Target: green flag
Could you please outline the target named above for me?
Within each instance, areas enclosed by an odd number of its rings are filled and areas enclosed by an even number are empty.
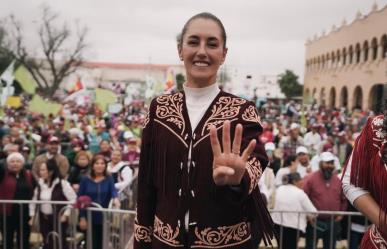
[[[53,102],[46,101],[43,99],[38,95],[34,95],[32,99],[29,103],[28,111],[44,114],[46,116],[47,116],[51,113],[55,115],[58,114],[62,107],[60,104]]]
[[[109,104],[111,104],[116,103],[117,99],[117,97],[115,93],[109,90],[98,88],[96,89],[95,90],[96,95],[95,101],[98,106],[99,104],[99,106],[104,113],[106,111]]]
[[[15,80],[17,80],[24,91],[30,94],[34,94],[37,87],[38,86],[36,82],[33,78],[28,70],[22,65],[20,65],[15,72],[14,75]]]

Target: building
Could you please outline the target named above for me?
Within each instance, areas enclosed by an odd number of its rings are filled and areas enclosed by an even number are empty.
[[[371,109],[375,111],[381,111],[383,99],[387,99],[387,5],[379,10],[377,5],[374,4],[369,14],[363,16],[359,11],[354,21],[347,25],[345,19],[340,27],[333,26],[331,32],[318,37],[316,36],[306,42],[306,51],[304,85],[304,99],[312,99],[319,104],[331,107],[345,107],[351,109],[355,108],[366,109]]]

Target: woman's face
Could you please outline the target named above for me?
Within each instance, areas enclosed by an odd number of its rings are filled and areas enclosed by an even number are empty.
[[[87,156],[79,156],[77,162],[78,166],[83,167],[87,167],[89,163],[89,160]]]
[[[114,164],[115,164],[121,161],[122,157],[121,152],[119,151],[114,151],[111,155],[111,159]]]
[[[224,42],[221,29],[217,23],[210,19],[197,18],[191,21],[188,25],[186,32],[182,38],[182,43],[178,47],[180,57],[184,62],[187,75],[187,85],[191,87],[204,87],[213,84],[216,80],[217,72],[220,66],[224,61],[228,50],[224,46]]]
[[[48,171],[47,169],[47,165],[44,163],[42,163],[39,169],[39,177],[43,179],[43,180],[47,180],[49,177]]]
[[[7,162],[9,172],[10,171],[16,173],[20,172],[23,167],[23,161],[22,161],[19,159],[14,158],[12,159],[11,160]]]
[[[100,144],[100,148],[101,152],[106,152],[110,150],[110,146],[108,141],[102,141]]]
[[[99,159],[94,163],[93,168],[96,175],[102,175],[105,170],[106,166],[105,161],[103,159]]]

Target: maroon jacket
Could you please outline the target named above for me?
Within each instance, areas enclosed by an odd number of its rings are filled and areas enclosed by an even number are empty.
[[[268,161],[263,145],[258,139],[262,129],[257,111],[253,103],[221,91],[209,107],[193,133],[191,130],[184,92],[160,96],[152,101],[149,112],[144,123],[139,171],[139,177],[137,211],[137,218],[135,222],[134,249],[155,248],[159,249],[181,247],[187,245],[191,248],[252,248],[252,235],[256,237],[257,233],[251,234],[251,227],[264,233],[265,237],[272,236],[272,222],[258,190],[258,181]],[[257,139],[256,149],[251,156],[241,186],[236,190],[228,186],[216,186],[212,177],[212,168],[213,158],[209,135],[209,125],[215,125],[221,138],[223,122],[227,120],[231,121],[231,138],[238,122],[243,125],[243,139],[241,152],[246,148],[251,139]],[[189,228],[187,233],[184,222],[187,211],[189,211]],[[187,160],[191,149],[191,161]]]
[[[0,200],[14,200],[17,182],[15,173],[10,173],[7,169],[4,171],[4,175],[0,181]],[[23,170],[19,173],[24,175],[24,180],[26,180],[29,187],[30,193],[30,199],[32,198],[33,186],[33,181],[31,172],[28,170]],[[6,204],[5,207],[6,216],[11,215],[13,204]],[[1,211],[2,209],[3,211],[3,206],[4,205],[0,204]]]

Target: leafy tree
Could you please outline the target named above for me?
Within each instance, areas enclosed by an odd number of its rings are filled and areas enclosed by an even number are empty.
[[[56,24],[59,18],[59,14],[55,13],[47,6],[43,6],[42,11],[41,22],[37,33],[39,37],[41,53],[43,55],[43,59],[36,58],[36,51],[33,51],[30,47],[26,47],[24,34],[21,23],[12,15],[6,19],[8,35],[6,41],[2,46],[1,50],[6,52],[14,59],[28,70],[38,85],[38,90],[43,96],[51,98],[59,87],[64,78],[72,74],[83,61],[83,53],[86,47],[86,42],[87,28],[76,25],[75,35],[67,23],[63,23],[61,27]]]
[[[299,83],[298,78],[299,78],[294,72],[290,70],[286,70],[285,72],[279,75],[279,79],[278,82],[282,92],[284,93],[287,98],[297,97],[298,96],[302,96],[303,86]]]

